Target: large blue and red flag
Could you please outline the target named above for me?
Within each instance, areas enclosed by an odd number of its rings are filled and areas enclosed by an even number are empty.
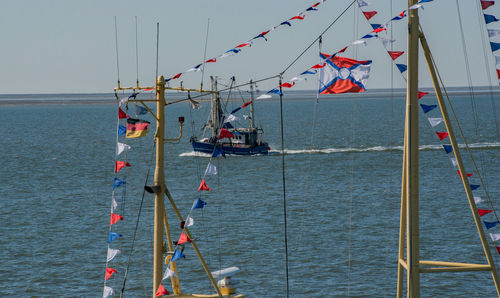
[[[350,58],[333,56],[321,53],[320,56],[326,62],[326,66],[320,69],[319,90],[319,94],[357,93],[366,91],[365,86],[367,82],[372,61],[371,60],[359,61]]]

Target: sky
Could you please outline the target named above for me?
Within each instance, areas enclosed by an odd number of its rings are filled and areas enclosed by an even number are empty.
[[[315,3],[315,0],[258,0],[246,1],[236,0],[146,1],[114,0],[98,1],[52,0],[48,1],[30,0],[1,0],[0,35],[0,94],[53,93],[112,93],[118,78],[115,38],[115,16],[117,20],[119,76],[122,86],[135,85],[138,69],[140,85],[150,85],[154,83],[156,68],[156,22],[160,25],[158,68],[159,74],[169,77],[185,71],[203,61],[207,22],[209,26],[206,59],[216,56],[286,20]],[[281,26],[267,35],[268,41],[260,39],[236,55],[208,64],[204,76],[204,85],[209,87],[209,75],[218,76],[221,83],[227,83],[232,75],[239,84],[280,74],[353,0],[326,0],[316,11],[308,12],[305,19],[292,21],[292,27]],[[469,86],[457,13],[457,0],[435,0],[419,10],[423,28],[438,66],[447,86]],[[490,50],[484,51],[482,37],[487,45],[489,41],[478,6],[479,0],[461,0],[460,7],[473,85],[489,85],[487,73],[493,78],[493,85],[497,84],[494,61]],[[354,46],[345,51],[344,56],[361,60],[374,60],[367,88],[403,88],[405,84],[379,40],[370,40],[367,45]],[[322,52],[334,53],[372,30],[357,8],[350,8],[323,36]],[[364,0],[371,4],[362,9],[379,12],[370,21],[382,24],[406,8],[407,0]],[[318,62],[319,46],[315,44],[283,76],[284,80],[290,79]],[[395,22],[392,33],[394,50],[406,50],[406,21]],[[171,83],[174,87],[182,80],[185,87],[199,88],[202,74],[190,72]],[[418,82],[421,87],[430,87],[431,83],[422,55]],[[317,89],[317,80],[312,78],[305,82],[298,83],[294,88],[302,90]],[[259,83],[260,89],[272,89],[279,83],[275,79]],[[500,4],[485,11],[500,17]],[[398,58],[397,63],[406,63],[405,55]],[[500,30],[499,22],[488,26]],[[380,36],[391,37],[390,31]],[[137,45],[135,18],[137,17]]]

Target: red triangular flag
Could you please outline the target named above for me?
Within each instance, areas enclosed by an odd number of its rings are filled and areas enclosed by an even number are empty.
[[[230,138],[234,137],[233,133],[232,133],[226,129],[224,128],[222,128],[219,135],[218,139]]]
[[[311,67],[313,69],[318,69],[322,68],[326,66],[326,63],[322,63],[324,64],[317,64]]]
[[[123,216],[118,215],[120,214],[111,213],[110,221],[110,225],[116,224],[115,223],[119,220],[123,220]]]
[[[300,19],[298,20],[303,20],[305,17],[305,15],[298,15],[296,16],[295,16],[289,19],[289,20]]]
[[[206,184],[204,179],[203,178],[198,189],[198,193],[200,191],[211,191],[211,189],[206,185],[208,184]]]
[[[125,167],[129,167],[131,166],[130,163],[126,162],[120,161],[117,160],[115,166],[115,173],[118,173],[121,169]]]
[[[497,78],[500,79],[500,70],[498,69],[496,69],[497,74]]]
[[[119,119],[131,118],[130,117],[130,116],[125,113],[119,106],[118,108],[118,115]]]
[[[500,247],[496,246],[496,248],[499,255],[500,253]]]
[[[179,78],[182,74],[183,73],[179,73],[173,77],[172,78],[172,79],[176,79]]]
[[[386,28],[381,26],[377,28],[372,31],[372,32],[377,33],[381,32],[385,30],[386,30]]]
[[[106,268],[106,271],[105,280],[108,280],[111,276],[113,273],[117,273],[117,270],[116,270],[112,268]]]
[[[483,10],[484,10],[495,4],[495,1],[487,1],[481,0],[483,1],[479,1],[481,2],[481,6]]]
[[[336,53],[341,53],[345,51],[348,47],[347,45],[346,47],[345,47]]]
[[[482,209],[477,209],[480,217],[481,216],[482,216],[491,212],[492,212],[492,210]]]
[[[178,245],[182,244],[186,242],[191,242],[191,239],[183,232],[182,232],[179,239],[177,243]]]
[[[429,94],[429,92],[424,92],[418,91],[418,99],[420,99],[425,95]]]
[[[457,172],[460,177],[461,179],[462,177],[460,170],[457,170]],[[471,173],[466,174],[467,177],[470,177],[474,175]]]
[[[216,62],[216,58],[211,58],[213,59],[206,60],[205,63],[207,63]]]
[[[377,11],[363,11],[363,13],[365,16],[367,20],[371,19],[373,16],[377,14]]]
[[[169,295],[169,292],[161,285],[163,284],[160,284],[157,291],[155,295],[155,297],[166,295]]]
[[[291,84],[287,82],[286,82],[281,85],[279,86],[281,87],[290,88],[294,86],[295,84],[295,82],[292,83],[294,84]]]
[[[250,101],[245,103],[242,105],[242,108],[244,108],[252,103],[254,101]]]
[[[437,136],[438,136],[439,140],[442,140],[448,136],[448,133],[446,132],[436,132]]]
[[[393,61],[394,60],[398,58],[399,57],[404,54],[404,51],[388,51],[388,53],[391,57]]]

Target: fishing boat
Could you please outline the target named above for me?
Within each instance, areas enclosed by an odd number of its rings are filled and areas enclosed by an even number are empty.
[[[254,109],[254,84],[250,81],[250,90],[251,100],[234,110],[227,117],[222,108],[220,94],[217,90],[217,79],[211,76],[212,84],[212,92],[210,118],[207,123],[203,126],[203,136],[208,128],[211,134],[207,137],[202,136],[200,140],[195,136],[191,136],[191,143],[194,151],[209,154],[213,156],[224,155],[254,155],[258,154],[263,155],[267,154],[270,149],[268,144],[262,141],[263,129],[255,126]],[[250,112],[248,117],[249,123],[249,127],[234,127],[231,123],[239,119],[232,114],[245,107],[249,106]],[[234,82],[234,76],[231,81],[231,87]]]

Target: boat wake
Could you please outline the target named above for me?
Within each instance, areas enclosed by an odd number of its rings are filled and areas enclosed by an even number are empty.
[[[350,147],[342,148],[335,148],[313,149],[286,149],[284,150],[286,154],[321,154],[344,153],[372,152],[379,152],[402,151],[404,146],[391,146],[387,147],[383,146],[373,146],[375,147],[370,147],[362,148],[364,147],[354,148]],[[469,148],[482,149],[491,149],[500,148],[500,142],[486,142],[482,143],[477,143],[469,144]],[[184,157],[192,157],[196,156],[203,157],[211,157],[211,155],[209,154],[191,151],[179,154],[179,156]],[[421,145],[419,150],[441,150],[443,149],[442,145]],[[279,150],[272,150],[268,152],[271,155],[278,155],[282,152]],[[465,144],[459,144],[459,148],[465,148]]]

